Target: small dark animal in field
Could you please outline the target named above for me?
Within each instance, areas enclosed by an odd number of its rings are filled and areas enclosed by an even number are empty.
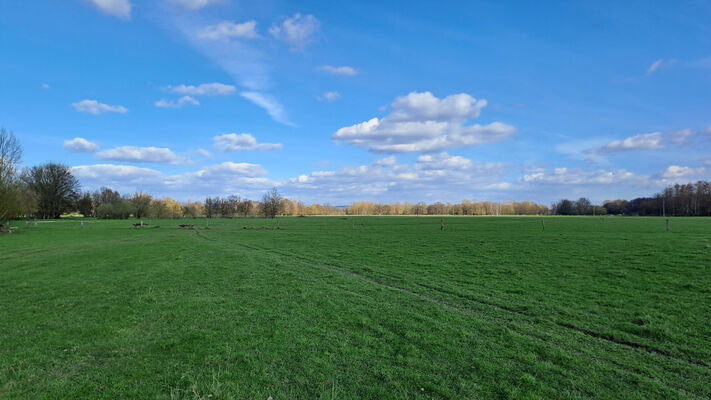
[[[142,223],[136,223],[132,224],[133,226],[134,227],[142,227],[147,226],[150,224]]]

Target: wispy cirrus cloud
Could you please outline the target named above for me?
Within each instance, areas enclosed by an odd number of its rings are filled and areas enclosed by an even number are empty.
[[[128,109],[121,105],[110,105],[99,102],[95,100],[83,100],[78,102],[72,103],[73,108],[78,112],[94,114],[95,115],[106,113],[116,113],[123,114],[129,111]]]
[[[294,125],[289,120],[282,104],[275,99],[272,95],[266,93],[255,91],[240,92],[240,96],[241,96],[249,100],[255,104],[265,109],[268,113],[275,121],[288,125]]]
[[[648,68],[646,72],[646,76],[648,77],[652,75],[658,70],[662,68],[670,67],[678,63],[678,59],[670,59],[666,60],[662,59],[658,59],[653,62]]]
[[[374,152],[382,153],[432,152],[455,148],[477,146],[487,143],[503,141],[516,131],[514,127],[500,122],[494,122],[484,126],[478,124],[468,125],[468,121],[479,117],[481,111],[487,104],[487,100],[478,100],[466,93],[451,95],[441,99],[429,92],[413,93],[396,98],[392,105],[391,113],[383,118],[373,118],[367,121],[339,129],[331,138],[335,141],[339,141],[359,147],[364,147]]]
[[[282,149],[282,143],[258,143],[256,139],[253,135],[245,133],[240,134],[230,133],[213,137],[214,145],[217,149],[224,152],[237,151],[265,151],[278,150]]]
[[[170,85],[163,87],[163,90],[183,95],[198,96],[226,96],[235,93],[236,87],[232,85],[219,83],[206,83],[195,86],[196,85],[188,85],[182,84],[174,86]]]
[[[233,77],[236,82],[245,89],[240,95],[265,110],[275,121],[290,125],[284,107],[272,92],[273,83],[270,76],[271,67],[267,64],[262,48],[249,44],[252,35],[249,29],[251,24],[238,27],[230,25],[225,25],[220,28],[205,26],[202,19],[198,18],[191,13],[182,13],[175,11],[170,14],[173,27],[177,28],[190,44],[196,49]],[[195,32],[202,32],[203,38],[198,37]],[[222,40],[208,40],[211,38],[222,38]],[[228,40],[225,35],[230,36]]]

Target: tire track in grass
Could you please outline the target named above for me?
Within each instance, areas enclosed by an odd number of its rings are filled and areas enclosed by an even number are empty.
[[[617,345],[631,347],[679,361],[699,366],[711,371],[711,365],[702,361],[679,357],[667,351],[655,347],[626,340],[603,334],[587,329],[578,327],[574,325],[549,319],[541,318],[545,321],[599,340],[603,340]],[[431,290],[494,308],[528,318],[532,318],[533,316],[511,307],[483,300],[431,285],[413,281],[414,284]],[[425,296],[418,292],[412,291],[386,283],[370,276],[357,273],[349,269],[335,265],[325,265],[369,281],[373,283],[420,296],[423,296],[441,305],[448,305],[437,299]],[[276,253],[286,257],[292,257],[311,264],[313,261],[304,256],[291,253],[286,253],[275,250],[262,248],[257,246],[251,246],[241,243],[235,243],[241,246],[254,250]],[[394,275],[389,277],[396,278]]]
[[[309,257],[237,242],[229,243],[251,250],[274,254],[288,258],[296,259],[310,267],[326,271],[336,272],[386,288],[397,292],[404,293],[455,311],[477,316],[473,310],[412,290],[402,287],[393,285],[373,277],[355,272],[347,268],[332,264],[316,264]],[[664,358],[694,367],[700,367],[711,371],[711,366],[699,361],[685,359],[653,347],[613,338],[609,338],[604,335],[568,324],[544,318],[539,318],[543,321],[562,328],[576,332],[590,338],[617,346],[626,349],[631,349],[637,351],[643,351],[648,354]],[[530,315],[510,307],[478,299],[434,286],[413,281],[413,283],[429,290],[456,297],[525,318],[535,318]],[[604,361],[626,373],[633,375],[640,379],[656,383],[678,392],[683,395],[704,400],[708,397],[690,392],[684,387],[673,386],[652,376],[644,375],[628,369],[613,360],[604,359]],[[524,332],[516,331],[521,335],[535,341],[551,344],[541,338]],[[196,236],[218,243],[222,242],[217,239],[208,238],[199,234]],[[391,278],[398,277],[381,274]]]
[[[568,323],[542,318],[544,320],[564,328],[569,329],[596,339],[607,341],[619,345],[626,346],[656,354],[679,361],[685,362],[711,370],[711,365],[698,360],[690,359],[679,357],[664,350],[648,345],[637,343],[607,335],[573,325]],[[415,284],[431,290],[439,292],[484,305],[497,308],[501,310],[513,313],[521,316],[532,317],[531,315],[524,313],[513,308],[486,301],[445,289],[415,281],[412,282]]]

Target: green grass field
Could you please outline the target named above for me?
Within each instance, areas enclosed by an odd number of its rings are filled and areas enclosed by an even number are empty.
[[[672,232],[665,232],[663,218],[547,217],[542,231],[540,217],[445,217],[446,229],[440,232],[440,217],[309,217],[279,219],[281,230],[271,229],[277,222],[263,219],[211,220],[204,230],[205,221],[145,220],[161,228],[131,228],[132,221],[87,221],[82,229],[78,220],[43,222],[0,237],[0,399],[275,399],[709,399],[711,395],[711,219],[672,219]],[[196,223],[196,231],[177,228],[180,222]]]

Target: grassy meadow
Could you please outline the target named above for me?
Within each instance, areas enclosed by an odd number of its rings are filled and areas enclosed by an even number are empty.
[[[0,236],[0,399],[10,399],[348,399],[710,399],[711,395],[711,218],[673,218],[668,233],[661,218],[596,217],[445,217],[445,230],[440,230],[440,217],[293,217],[274,220],[244,219],[202,220],[145,220],[150,226],[133,229],[134,221],[84,220],[40,221],[36,227],[17,221],[14,234]],[[179,223],[195,224],[195,230],[178,228]]]

